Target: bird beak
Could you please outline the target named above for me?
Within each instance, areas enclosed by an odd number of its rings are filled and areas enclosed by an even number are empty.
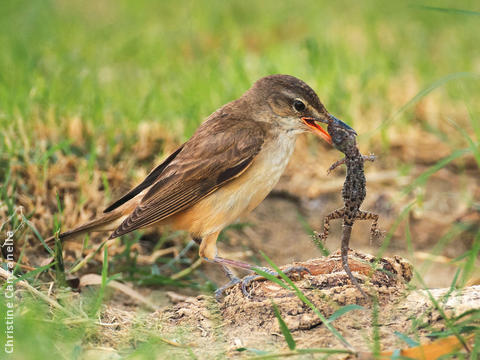
[[[311,117],[301,117],[302,121],[310,128],[312,132],[326,141],[330,144],[332,145],[332,141],[331,136],[317,123],[319,122],[328,123],[328,122],[323,120]]]
[[[323,129],[318,123],[320,122],[323,123],[328,124],[332,123],[332,125],[341,127],[347,130],[352,133],[356,136],[357,134],[354,129],[345,123],[334,116],[330,115],[328,119],[323,119],[311,117],[303,117],[302,120],[311,130],[315,134],[323,139],[332,145],[332,141],[331,137],[328,132]]]

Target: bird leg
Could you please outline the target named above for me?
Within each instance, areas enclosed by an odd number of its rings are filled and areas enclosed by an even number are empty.
[[[246,270],[251,272],[258,267],[241,261],[222,258],[216,255],[216,247],[215,245],[218,233],[214,233],[204,238],[197,237],[193,237],[194,241],[200,246],[199,252],[201,257],[206,261],[221,265],[229,280],[229,282],[215,291],[215,296],[218,300],[226,290],[232,287],[241,281],[242,283],[242,291],[245,296],[250,298],[251,297],[245,288],[253,281],[262,278],[255,275],[248,276],[241,280],[240,280],[234,276],[229,267],[234,267]],[[295,272],[300,273],[305,271],[309,273],[311,272],[304,267],[294,267],[286,269],[288,274]],[[270,273],[275,276],[279,276],[277,273],[269,269],[261,268],[265,271]]]
[[[206,261],[222,265],[223,269],[230,281],[226,284],[215,291],[215,296],[218,301],[221,298],[225,290],[230,288],[240,282],[242,283],[242,292],[247,298],[251,298],[251,296],[247,290],[247,286],[249,286],[251,282],[264,278],[263,276],[255,274],[249,275],[240,280],[234,276],[228,266],[236,267],[254,272],[254,269],[258,268],[274,276],[280,276],[277,272],[267,268],[254,266],[247,263],[235,260],[227,259],[216,256],[212,259],[204,257]],[[283,271],[288,276],[293,273],[297,273],[301,275],[304,272],[310,273],[309,269],[303,266],[292,266]]]
[[[228,277],[229,281],[228,283],[218,288],[215,292],[215,297],[217,301],[220,301],[224,292],[228,289],[234,286],[240,282],[241,282],[241,280],[233,274],[233,273],[227,266],[223,265],[222,266],[223,270],[227,277]]]
[[[207,261],[221,265],[230,281],[226,284],[222,286],[215,291],[215,298],[219,301],[226,290],[241,282],[242,286],[241,287],[243,295],[248,298],[252,298],[247,289],[251,282],[264,278],[263,276],[255,274],[249,275],[240,280],[234,276],[228,266],[237,267],[245,270],[254,271],[254,268],[259,268],[247,263],[235,260],[227,259],[216,256],[214,259],[203,258]],[[288,276],[293,273],[297,273],[301,275],[304,272],[310,273],[309,269],[303,266],[292,266],[283,271]],[[279,276],[278,273],[270,269],[262,267],[260,269],[274,276]]]
[[[251,264],[236,260],[227,259],[216,256],[213,259],[205,257],[204,258],[206,261],[219,264],[226,266],[234,267],[243,269],[251,271],[255,266],[251,265]]]
[[[360,292],[365,298],[368,298],[367,294],[363,290],[357,280],[353,275],[348,264],[348,260],[349,242],[352,229],[352,226],[344,224],[343,226],[343,230],[341,248],[341,253],[342,265],[349,278],[351,282]]]

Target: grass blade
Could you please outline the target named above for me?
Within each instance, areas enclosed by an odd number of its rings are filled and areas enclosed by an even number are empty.
[[[420,91],[406,103],[397,110],[394,114],[384,121],[382,123],[375,131],[381,130],[385,128],[399,116],[408,108],[413,105],[419,101],[424,97],[437,88],[443,85],[447,82],[463,78],[474,77],[479,77],[479,75],[474,73],[464,72],[455,73],[449,74],[439,79]]]
[[[381,349],[380,326],[379,321],[379,316],[378,299],[375,298],[373,302],[372,311],[372,351],[373,354],[375,359],[379,358],[380,353]]]
[[[465,285],[469,279],[475,268],[475,264],[477,260],[480,249],[480,232],[478,232],[475,237],[472,245],[470,250],[467,251],[468,256],[464,265],[462,274],[461,279],[461,286],[465,286]]]
[[[474,142],[467,132],[453,120],[449,118],[447,118],[448,122],[452,124],[455,128],[462,136],[467,142],[468,143],[477,163],[479,168],[480,168],[480,144]],[[474,121],[471,122],[474,123]]]
[[[55,263],[56,281],[58,286],[65,287],[67,286],[66,279],[64,263],[63,256],[62,244],[60,239],[58,235],[59,235],[59,229],[55,234]]]
[[[104,247],[104,253],[102,269],[102,279],[101,284],[93,310],[91,313],[92,316],[96,316],[101,306],[104,297],[108,279],[108,247]]]
[[[409,255],[410,259],[414,257],[414,248],[411,234],[410,219],[409,217],[406,218],[405,231],[405,235],[407,251]]]
[[[403,341],[410,347],[415,347],[420,345],[418,342],[412,339],[406,335],[398,331],[395,331],[394,333],[399,339]]]
[[[55,254],[53,250],[47,245],[45,241],[36,228],[24,215],[23,212],[21,214],[22,220],[25,224],[26,223],[29,228],[33,231],[36,236],[40,241],[44,247],[49,253],[52,257],[55,257]]]
[[[432,294],[430,290],[429,290],[418,272],[414,270],[414,274],[424,288],[430,300],[445,322],[446,328],[452,332],[453,334],[463,346],[468,353],[470,350],[465,340],[461,335],[457,327],[449,316],[445,312],[443,308],[442,308],[437,300]]]
[[[36,275],[43,272],[48,269],[55,265],[55,261],[51,263],[37,268],[36,269],[26,273],[21,276],[17,277],[13,282],[13,284],[14,284],[19,281],[22,281],[35,276]]]
[[[477,332],[475,336],[475,338],[474,345],[472,350],[470,359],[473,360],[478,359],[480,356],[480,332]]]
[[[351,304],[342,307],[333,313],[328,319],[329,322],[333,322],[334,321],[346,313],[350,311],[357,310],[363,310],[365,309],[361,306],[356,304]]]
[[[290,357],[307,354],[324,354],[328,355],[343,354],[352,354],[352,351],[348,350],[341,349],[323,348],[312,348],[308,349],[298,349],[294,351],[285,352],[279,353],[274,353],[253,357],[248,360],[260,360],[277,359],[283,357]]]
[[[395,232],[402,222],[409,214],[413,207],[416,203],[416,199],[404,207],[401,212],[396,218],[393,224],[383,240],[381,247],[378,249],[375,262],[372,263],[372,267],[374,270],[377,266],[380,258],[382,258],[383,254],[389,246],[392,238]]]
[[[282,317],[276,304],[275,304],[272,299],[272,304],[275,315],[276,316],[279,323],[279,326],[282,333],[285,339],[290,350],[295,350],[296,346],[296,344],[291,333]]]
[[[285,289],[289,291],[293,291],[293,289],[284,282],[274,275],[271,274],[259,268],[253,268],[252,270],[256,272],[258,274],[275,283],[279,285]]]
[[[345,346],[351,350],[353,350],[353,348],[347,340],[340,334],[336,328],[332,326],[328,320],[318,309],[292,281],[288,276],[284,274],[278,266],[266,255],[260,251],[261,254],[269,264],[278,274],[291,288],[295,293],[299,299],[312,309],[316,315],[320,318],[329,331],[342,342]]]
[[[114,239],[110,240],[104,240],[99,244],[95,250],[91,252],[77,264],[69,270],[69,274],[73,274],[79,270],[92,258],[107,244],[106,248],[107,246],[108,248],[108,243],[110,243],[114,241]]]
[[[459,149],[454,151],[448,156],[440,160],[420,175],[407,186],[402,192],[405,195],[409,194],[414,188],[425,183],[431,175],[438,171],[447,165],[451,162],[464,155],[471,152],[470,147],[465,149]]]
[[[304,230],[308,235],[312,237],[314,243],[320,251],[322,254],[322,256],[327,256],[331,253],[330,252],[319,238],[314,230],[308,223],[305,217],[299,212],[298,211],[297,217],[302,226]]]
[[[452,8],[445,8],[437,7],[422,5],[417,5],[414,7],[417,7],[423,10],[431,11],[444,12],[451,14],[458,15],[476,16],[480,16],[480,12],[468,10]]]

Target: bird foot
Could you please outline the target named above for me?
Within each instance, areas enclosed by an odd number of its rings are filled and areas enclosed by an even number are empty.
[[[222,300],[224,293],[226,290],[231,288],[242,281],[242,280],[237,277],[231,277],[229,282],[226,284],[217,289],[214,294],[215,295],[215,299],[219,302]]]
[[[266,279],[262,276],[257,274],[253,274],[243,278],[241,281],[241,287],[243,295],[251,300],[254,297],[248,292],[247,287],[254,281],[262,279]],[[301,276],[305,272],[311,274],[310,270],[303,266],[291,266],[284,270],[282,270],[285,275],[289,276],[295,273]],[[278,273],[268,268],[258,268],[276,277],[280,276]]]

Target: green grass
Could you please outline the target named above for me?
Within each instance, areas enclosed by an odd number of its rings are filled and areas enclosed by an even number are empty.
[[[433,163],[403,190],[404,195],[417,197],[400,215],[388,235],[388,240],[422,198],[415,191],[425,188],[434,173],[454,163],[459,167],[459,176],[467,176],[460,161],[471,155],[480,167],[480,54],[479,9],[477,1],[394,2],[376,1],[301,1],[280,3],[276,1],[191,1],[180,4],[173,1],[71,1],[7,0],[0,3],[0,206],[6,215],[15,215],[21,196],[35,198],[18,171],[28,167],[38,169],[38,184],[47,184],[48,169],[63,155],[76,155],[80,161],[78,167],[92,179],[96,170],[102,171],[101,180],[106,197],[110,198],[112,189],[104,172],[120,163],[132,164],[141,123],[159,123],[163,133],[155,135],[177,142],[187,139],[203,119],[221,105],[239,96],[259,77],[273,73],[288,73],[304,79],[316,90],[329,111],[354,126],[361,135],[359,139],[362,146],[391,153],[392,134],[413,129],[435,135],[452,149],[450,155]],[[100,291],[86,294],[85,314],[76,314],[79,302],[63,303],[80,323],[71,326],[72,318],[28,297],[16,309],[16,354],[19,359],[43,359],[49,357],[81,358],[85,346],[101,336],[101,327],[95,325],[96,317],[109,297],[106,288],[110,273],[146,286],[203,287],[189,278],[177,281],[163,275],[164,268],[176,274],[193,262],[186,256],[189,246],[175,261],[165,258],[152,269],[140,268],[128,250],[139,239],[136,235],[123,253],[107,261],[105,248]],[[136,345],[122,349],[122,355],[148,359],[155,350],[167,351],[171,348],[153,331],[146,334],[134,329],[130,338]],[[474,269],[480,249],[478,230],[474,229],[472,249],[456,260],[462,269],[457,286],[463,286]],[[26,208],[23,217],[13,216],[8,226],[26,237],[42,239],[35,226],[35,208]],[[38,270],[17,274],[36,286],[44,288],[40,275],[57,273],[56,280],[65,275],[60,255],[55,262]],[[460,233],[460,225],[452,224],[450,231],[441,235],[433,253],[437,254]],[[428,101],[437,110],[438,118],[430,119],[418,109]],[[51,228],[56,230],[63,218],[62,195],[57,195],[58,210]],[[151,162],[141,161],[127,168],[129,178],[141,167],[150,171]],[[393,166],[409,173],[416,164],[392,160]],[[407,221],[408,252],[414,253],[414,241]],[[86,203],[86,191],[80,187],[79,205]],[[455,335],[462,330],[450,318]],[[156,248],[171,240],[166,234]],[[469,195],[469,207],[479,200]],[[191,350],[183,349],[182,355],[192,357]],[[78,129],[69,126],[78,118]],[[162,145],[155,156],[162,156]],[[5,305],[0,297],[1,314]]]
[[[180,7],[176,2],[130,2],[126,1],[94,3],[77,1],[69,2],[19,1],[3,2],[0,21],[2,51],[0,61],[0,104],[3,125],[18,132],[18,118],[23,117],[26,138],[30,140],[34,129],[28,126],[30,119],[38,117],[62,128],[69,117],[78,116],[110,144],[120,140],[127,144],[133,140],[131,135],[140,121],[160,121],[181,139],[188,137],[203,118],[219,106],[241,94],[255,79],[273,72],[289,73],[307,80],[319,93],[331,112],[351,122],[368,121],[354,116],[357,107],[367,112],[374,107],[379,113],[374,121],[384,120],[403,103],[392,104],[388,97],[393,91],[403,92],[412,85],[407,77],[394,88],[392,83],[407,76],[414,77],[420,88],[452,73],[476,71],[479,52],[478,18],[457,16],[423,10],[413,6],[417,2],[396,4],[369,1],[358,3],[299,2],[279,4],[275,1],[231,3],[219,1],[187,3]],[[478,104],[472,101],[479,88],[478,79],[455,82],[445,88],[445,99],[465,101],[478,115]],[[90,136],[83,150],[89,153],[98,136]],[[462,8],[475,8],[473,2],[463,2]],[[31,144],[30,150],[35,151],[35,144]]]

